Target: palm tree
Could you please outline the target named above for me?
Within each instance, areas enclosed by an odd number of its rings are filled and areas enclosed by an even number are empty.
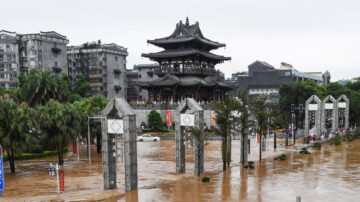
[[[223,103],[218,102],[214,102],[211,104],[215,107],[214,108],[216,115],[215,119],[218,126],[219,127],[215,129],[215,133],[221,136],[222,136],[222,154],[223,166],[223,170],[226,170],[226,166],[228,167],[230,166],[231,158],[231,148],[228,144],[228,138],[231,134],[230,131],[232,126],[234,122],[233,110],[234,110],[235,103],[234,99],[230,96],[228,96]]]
[[[24,102],[19,105],[10,98],[4,96],[0,98],[0,143],[6,151],[7,153],[11,171],[13,174],[15,171],[15,155],[21,153],[25,149],[28,144],[34,143],[35,137],[29,133],[35,126],[36,115],[35,111],[31,108],[27,106]]]
[[[65,101],[67,93],[66,89],[66,85],[64,85],[64,81],[60,79],[57,75],[52,74],[51,70],[41,70],[37,71],[33,69],[26,77],[23,85],[21,89],[23,98],[29,105],[33,107],[39,105],[44,105],[51,99],[55,99],[61,101]]]
[[[87,118],[88,116],[92,117],[92,116],[101,114],[102,110],[105,108],[109,101],[108,99],[101,95],[96,95],[91,97],[74,102],[74,106],[75,104],[79,110],[80,109],[82,116],[82,125],[80,133],[84,136],[86,134],[88,129],[87,126]],[[95,135],[97,142],[97,153],[101,153],[101,125],[98,123],[92,121],[90,122],[91,134],[95,134]]]
[[[44,137],[50,144],[55,146],[58,152],[59,162],[60,165],[63,165],[63,153],[64,149],[68,144],[74,140],[76,136],[80,131],[81,118],[81,114],[79,110],[72,104],[61,104],[57,101],[51,100],[44,106],[39,107],[40,114],[41,112],[40,119],[41,129],[43,132]]]

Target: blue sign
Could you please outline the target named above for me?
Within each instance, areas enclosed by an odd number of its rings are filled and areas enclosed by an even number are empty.
[[[3,164],[3,159],[0,155],[0,190],[2,190],[3,192],[4,188],[4,179]]]

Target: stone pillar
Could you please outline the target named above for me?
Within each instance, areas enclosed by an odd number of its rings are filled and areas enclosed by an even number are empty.
[[[203,128],[204,121],[203,116],[204,118],[204,114],[203,110],[199,111],[196,111],[195,114],[195,126],[199,129],[201,129],[200,142],[195,144],[200,146],[199,147],[195,146],[194,157],[194,174],[196,174],[200,173],[204,172],[204,126]],[[200,172],[199,171],[200,168]]]
[[[136,115],[134,114],[132,115],[128,115],[124,117],[124,126],[128,126],[129,127],[124,127],[124,141],[125,161],[125,191],[128,192],[132,190],[137,189],[137,146],[136,125]]]
[[[137,189],[137,153],[136,120],[136,114],[129,105],[124,98],[112,98],[108,104],[102,112],[101,126],[102,130],[102,153],[103,167],[104,185],[104,189],[112,189],[116,188],[116,148],[117,146],[116,135],[123,134],[124,144],[124,153],[125,161],[124,159],[125,175],[125,191],[128,192],[132,190]],[[112,125],[108,127],[108,116],[113,117],[116,119],[122,119],[122,129],[121,126],[121,120],[117,120],[117,125]]]
[[[185,152],[184,137],[184,133],[185,127],[181,125],[180,114],[185,113],[188,109],[192,113],[194,113],[194,125],[196,128],[201,130],[200,139],[200,144],[198,148],[195,140],[194,168],[194,173],[197,174],[200,170],[200,173],[204,171],[204,133],[203,129],[204,119],[204,111],[196,101],[192,98],[185,98],[175,110],[175,129],[176,133],[175,137],[176,141],[176,173],[181,173],[185,172]]]
[[[176,111],[175,122],[175,128],[176,136],[175,134],[176,146],[176,173],[181,173],[185,172],[185,153],[184,136],[184,132],[185,128],[181,126],[180,125],[180,112]]]
[[[326,132],[326,127],[325,129],[326,123],[326,110],[330,110],[331,109],[326,109],[326,105],[329,100],[332,102],[327,104],[332,104],[332,122],[332,127],[331,131],[334,132],[335,132],[336,124],[336,116],[337,102],[333,96],[329,95],[322,101],[321,112],[321,132]]]
[[[116,188],[116,162],[115,155],[116,157],[115,140],[114,135],[110,134],[107,133],[107,120],[105,116],[101,121],[102,123],[102,149],[103,167],[104,187],[104,189],[112,189]]]
[[[336,117],[336,131],[339,127],[339,113],[338,111],[340,108],[345,109],[345,128],[346,130],[349,129],[349,112],[350,104],[349,100],[345,95],[341,95],[337,100],[337,104]],[[341,102],[345,102],[346,106],[339,106]]]
[[[309,111],[315,111],[315,123],[316,133],[317,139],[320,135],[320,133],[321,127],[320,129],[321,115],[321,101],[316,95],[312,95],[306,102],[305,109],[305,137],[307,141],[307,139],[309,135]],[[309,109],[310,105],[315,100],[316,110],[311,110]]]

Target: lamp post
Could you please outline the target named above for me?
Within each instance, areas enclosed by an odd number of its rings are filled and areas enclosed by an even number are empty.
[[[57,193],[58,197],[60,196],[59,183],[59,175],[58,173],[59,169],[59,165],[57,164],[54,166],[51,162],[48,168],[49,176],[51,177],[55,176],[55,172],[56,172],[57,180]]]
[[[294,122],[296,119],[296,115],[295,111],[298,110],[300,114],[303,110],[303,104],[299,104],[298,106],[295,106],[295,104],[291,104],[291,120],[292,132],[293,144],[295,145],[296,140],[294,128]]]
[[[102,116],[100,115],[94,115],[93,117],[89,116],[88,117],[88,137],[87,144],[88,142],[87,146],[89,161],[90,164],[91,162],[91,157],[90,142],[90,119],[96,120],[94,121],[97,122],[101,122]]]

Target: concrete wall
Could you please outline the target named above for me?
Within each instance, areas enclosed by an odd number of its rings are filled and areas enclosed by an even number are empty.
[[[142,82],[150,81],[155,79],[159,77],[153,73],[152,77],[146,72],[153,71],[153,68],[140,68],[138,74],[141,75],[141,78],[139,78],[139,81]],[[148,100],[149,98],[148,90],[144,89],[141,89],[140,87],[140,91],[139,95],[141,95],[143,99],[144,99]]]
[[[147,109],[134,109],[134,110],[136,114],[136,128],[139,129],[141,124],[141,122],[145,122],[147,125],[148,114],[149,114],[151,110]],[[214,111],[212,110],[204,110],[204,122],[209,129],[211,125],[211,111]],[[165,121],[165,114],[167,110],[155,110],[160,113],[163,121]],[[175,110],[170,110],[171,112],[171,118],[172,122],[175,122]]]
[[[108,93],[107,92],[107,96],[108,98],[117,97],[124,97],[125,99],[127,92],[127,88],[126,67],[126,56],[106,53],[107,63],[106,61],[107,71],[107,84],[106,89]],[[121,71],[121,73],[117,76],[116,77],[113,70],[117,69]],[[117,94],[115,90],[115,85],[121,86],[121,90],[119,90]],[[116,62],[116,58],[117,56],[117,60]]]
[[[61,50],[60,53],[55,54],[52,50],[53,47],[55,47],[55,42],[48,41],[36,39],[31,39],[26,42],[28,61],[28,66],[30,70],[33,69],[47,69],[51,71],[53,71],[53,67],[55,67],[55,62],[57,62],[57,67],[61,68],[62,70],[61,74],[62,73],[68,73],[67,59],[66,48],[66,44],[58,43],[56,43],[56,48],[59,48]]]
[[[18,44],[16,44],[16,39],[14,36],[2,35],[1,34],[0,43],[0,87],[5,88],[15,88],[17,84],[17,76],[19,75],[20,71],[18,63],[19,59],[18,50]]]

